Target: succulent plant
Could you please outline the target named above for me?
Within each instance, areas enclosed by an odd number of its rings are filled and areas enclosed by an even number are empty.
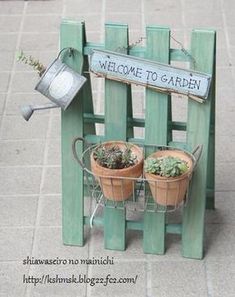
[[[120,169],[127,168],[131,166],[135,165],[137,157],[132,153],[131,148],[131,147],[127,145],[125,149],[121,149],[118,145],[115,145],[110,147],[100,146],[95,149],[93,153],[93,156],[95,160],[100,166],[111,169]]]
[[[149,158],[145,160],[144,167],[145,172],[154,174],[159,175],[165,177],[176,177],[181,175],[185,173],[188,169],[187,162],[184,161],[177,157],[169,156],[165,157],[151,158]]]
[[[31,56],[26,56],[22,50],[18,53],[17,54],[17,61],[22,62],[28,65],[33,67],[33,69],[37,71],[40,77],[41,77],[44,72],[46,69],[46,67],[38,60],[34,58],[30,55]]]

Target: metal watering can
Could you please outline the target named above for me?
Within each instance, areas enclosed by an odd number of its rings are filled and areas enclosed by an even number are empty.
[[[68,51],[69,55],[71,56],[76,54],[80,54],[83,61],[83,55],[78,51],[72,48],[63,48],[59,53],[57,57],[47,68],[41,77],[35,88],[39,92],[56,104],[50,104],[33,106],[31,105],[22,107],[21,110],[23,117],[28,121],[34,111],[34,110],[38,110],[51,108],[60,107],[64,110],[66,110],[78,92],[86,81],[85,77],[76,72],[64,63],[60,59],[62,52]],[[81,69],[83,65],[81,62]]]

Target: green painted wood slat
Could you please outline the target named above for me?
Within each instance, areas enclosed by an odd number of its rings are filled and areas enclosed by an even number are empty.
[[[170,60],[173,61],[191,62],[191,60],[190,55],[185,55],[185,54],[182,50],[178,49],[170,49]],[[87,42],[84,47],[84,55],[89,55],[91,54],[93,49],[103,50],[105,49],[105,45],[100,43],[99,44],[97,43]],[[129,49],[129,54],[133,56],[145,58],[146,56],[146,47],[140,46],[135,46]],[[189,49],[188,52],[190,53]]]
[[[122,140],[126,141],[128,135],[126,134],[133,135],[132,130],[127,128],[127,117],[132,115],[132,108],[130,86],[119,82],[109,80],[105,79],[105,140]],[[108,249],[125,250],[126,246],[126,210],[118,208],[110,207],[108,205],[104,209],[104,218],[105,222],[104,227],[104,235],[105,247]],[[127,52],[128,40],[128,25],[109,24],[105,24],[105,48],[109,50]]]
[[[158,144],[166,145],[168,138],[168,123],[169,101],[169,96],[165,94],[162,94],[146,88],[146,102],[145,125],[145,144]],[[145,211],[144,216],[144,224],[143,245],[144,253],[163,254],[165,251],[165,213],[159,213]],[[160,62],[169,63],[170,37],[170,32],[169,28],[163,28],[155,26],[146,27],[147,35],[147,58]],[[147,154],[149,154],[150,150],[147,150]]]
[[[93,113],[91,93],[88,89],[90,84],[89,78],[87,84],[83,89],[76,97],[66,111],[61,110],[61,140],[62,162],[62,232],[64,244],[73,245],[84,245],[84,234],[83,217],[84,213],[83,180],[83,173],[74,160],[72,153],[71,146],[73,139],[77,136],[83,137],[83,111]],[[77,22],[68,20],[64,20],[61,25],[60,35],[61,45],[60,43],[61,49],[67,47],[72,47],[83,53],[83,51],[85,40],[85,27],[84,23]],[[83,62],[80,56],[75,54],[73,58],[66,56],[64,62],[75,70],[79,72]],[[94,124],[86,124],[86,132],[95,133]],[[83,148],[82,143],[77,147],[79,155],[81,155]],[[86,97],[86,103],[84,103]]]
[[[207,188],[212,189],[211,193],[209,195],[207,190],[206,208],[209,209],[215,209],[215,129],[216,125],[215,120],[215,115],[216,109],[215,109],[216,87],[216,31],[215,33],[214,58],[213,73],[213,75],[211,89],[211,96],[212,100],[211,105],[211,110],[210,115],[211,113],[210,125],[209,148],[208,158],[207,179]]]
[[[143,221],[139,220],[140,221],[132,220],[126,220],[126,229],[131,230],[143,231],[143,225],[144,227]],[[182,232],[182,225],[180,224],[176,224],[170,223],[172,224],[166,224],[166,233],[171,234],[181,234]],[[104,218],[100,216],[96,216],[98,217],[94,217],[92,223],[94,226],[103,227],[104,227]],[[90,225],[90,221],[91,217],[89,216],[84,216],[84,224],[86,225]]]
[[[203,151],[198,165],[194,173],[192,184],[192,191],[191,196],[183,215],[182,248],[182,252],[183,256],[192,258],[201,259],[203,255],[204,220],[206,203],[207,168],[209,145],[211,118],[212,120],[211,112],[213,111],[214,101],[214,92],[211,88],[208,99],[205,103],[201,104],[191,101],[188,102],[188,113],[187,138],[188,146],[192,149],[199,144],[203,144]],[[196,70],[212,74],[214,69],[215,53],[215,32],[207,30],[193,30],[192,34],[191,49],[192,54],[196,61]]]

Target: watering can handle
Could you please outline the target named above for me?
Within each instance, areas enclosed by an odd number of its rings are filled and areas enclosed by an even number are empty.
[[[76,51],[80,56],[82,61],[81,66],[79,73],[82,73],[83,63],[83,56],[81,52],[74,48],[70,47],[66,47],[62,49],[61,49],[59,53],[58,54],[58,55],[56,59],[57,60],[59,59],[63,51],[68,50],[69,52],[69,57],[70,57],[72,56],[74,51]]]
[[[72,145],[72,149],[73,155],[76,161],[78,162],[82,169],[85,169],[85,166],[81,159],[80,160],[77,154],[76,147],[76,143],[79,141],[83,142],[84,144],[85,140],[85,139],[81,137],[77,137],[73,139]]]
[[[66,50],[70,51],[69,52],[69,56],[73,55],[72,54],[72,51],[75,50],[71,47],[66,47],[62,49],[61,49],[58,54],[56,59],[59,59],[63,51],[64,52]]]
[[[192,153],[194,156],[196,161],[194,166],[194,170],[195,169],[202,154],[203,146],[204,145],[197,145],[192,152]]]

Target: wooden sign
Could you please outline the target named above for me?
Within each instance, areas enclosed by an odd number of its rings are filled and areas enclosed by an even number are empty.
[[[194,71],[183,69],[160,63],[127,55],[117,53],[109,51],[97,50],[93,50],[90,62],[90,70],[94,73],[114,80],[141,85],[148,87],[155,88],[160,91],[166,91],[184,94],[194,97],[198,97],[204,99],[206,99],[208,95],[211,81],[211,75]]]

